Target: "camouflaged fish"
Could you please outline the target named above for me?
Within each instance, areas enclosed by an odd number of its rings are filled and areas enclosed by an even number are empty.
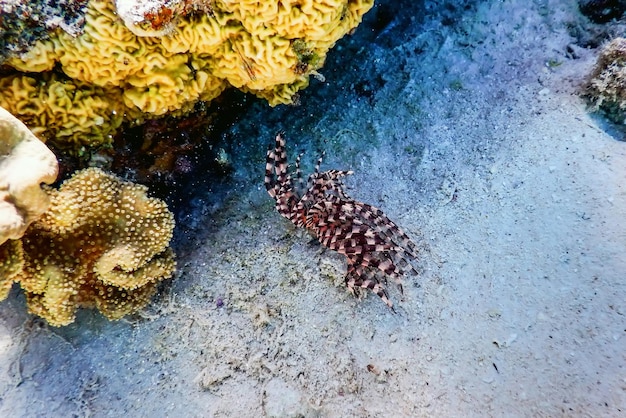
[[[401,276],[408,271],[416,272],[409,262],[417,257],[417,247],[405,233],[378,208],[352,199],[345,191],[341,178],[354,173],[350,171],[331,170],[320,173],[320,167],[323,155],[318,160],[313,173],[309,177],[305,188],[300,169],[300,155],[296,160],[296,176],[300,190],[295,190],[287,161],[285,142],[282,134],[277,134],[274,148],[268,148],[266,164],[265,185],[269,194],[276,202],[277,211],[296,225],[307,229],[326,247],[346,256],[348,265],[345,281],[348,290],[355,295],[357,288],[366,288],[378,295],[393,311],[393,304],[389,299],[385,285],[389,276],[395,280],[402,292]]]

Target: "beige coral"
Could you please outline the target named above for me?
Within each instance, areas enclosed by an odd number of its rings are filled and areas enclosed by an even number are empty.
[[[21,237],[28,226],[48,208],[49,201],[47,195],[41,188],[41,183],[53,183],[58,175],[58,164],[55,156],[25,125],[4,109],[0,107],[0,245],[10,239],[16,239]]]
[[[22,240],[24,267],[15,278],[26,292],[29,311],[46,319],[53,326],[65,325],[74,321],[75,313],[79,307],[95,307],[108,318],[116,319],[140,309],[148,303],[160,281],[171,276],[175,269],[174,253],[168,247],[174,227],[173,216],[163,201],[147,197],[145,187],[124,181],[99,169],[91,168],[79,172],[63,183],[59,190],[51,190],[51,208],[28,229]]]

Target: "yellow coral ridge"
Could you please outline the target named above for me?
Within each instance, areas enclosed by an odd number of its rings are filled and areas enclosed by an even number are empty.
[[[49,203],[48,195],[40,188],[42,183],[52,184],[56,179],[58,172],[58,165],[55,155],[20,121],[0,106],[0,244],[10,239],[18,239],[23,235],[28,226],[48,209]]]
[[[24,262],[23,251],[21,241],[17,240],[9,240],[0,246],[0,301],[6,299],[16,277],[22,270]]]
[[[83,33],[76,37],[61,31],[49,40],[39,42],[26,54],[10,59],[7,63],[18,71],[30,73],[16,73],[0,78],[0,103],[25,121],[32,129],[57,142],[93,146],[110,142],[110,137],[123,121],[136,123],[168,113],[181,114],[190,110],[197,101],[214,99],[229,85],[250,92],[267,99],[270,104],[291,103],[293,95],[308,84],[308,75],[322,66],[327,53],[335,42],[359,24],[362,17],[373,5],[373,0],[206,0],[163,2],[157,15],[145,16],[143,23],[133,16],[130,29],[147,28],[143,34],[150,34],[149,28],[160,15],[167,17],[167,35],[160,28],[152,34],[161,36],[138,36],[126,27],[116,12],[113,0],[89,0]],[[197,12],[176,17],[186,5],[191,3]],[[63,74],[53,73],[59,66]]]
[[[168,247],[174,227],[173,216],[163,201],[145,196],[147,189],[143,186],[123,181],[98,169],[90,168],[79,172],[63,183],[60,189],[50,191],[51,207],[38,221],[31,225],[22,239],[24,268],[16,277],[25,291],[30,312],[45,318],[51,325],[58,326],[73,323],[77,307],[96,307],[109,319],[117,319],[146,305],[155,291],[159,281],[171,276],[175,268],[174,254]]]

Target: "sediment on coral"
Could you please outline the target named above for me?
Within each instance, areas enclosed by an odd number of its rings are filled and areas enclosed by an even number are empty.
[[[0,244],[0,300],[6,299],[17,276],[23,268],[24,261],[22,245],[20,240],[7,240],[4,244]]]
[[[13,272],[12,281],[19,282],[25,292],[29,311],[44,318],[52,326],[66,325],[74,321],[77,308],[94,307],[109,319],[117,319],[134,312],[146,305],[155,292],[159,282],[172,276],[175,269],[174,253],[168,246],[175,226],[173,216],[163,201],[146,196],[147,189],[143,186],[124,181],[99,169],[91,168],[79,172],[64,182],[58,190],[49,190],[51,204],[50,209],[28,228],[21,240],[21,257],[3,255],[0,246],[0,269]]]
[[[610,120],[618,124],[622,125],[626,124],[626,38],[616,38],[603,48],[599,56],[595,67],[590,76],[583,93],[591,105],[593,110],[602,110]]]
[[[183,0],[157,3],[162,7],[131,16],[131,31],[117,15],[114,0],[90,0],[87,5],[83,30],[78,36],[57,30],[25,52],[6,61],[6,65],[14,70],[0,77],[0,105],[5,106],[45,139],[74,147],[107,145],[122,122],[135,124],[167,114],[186,114],[197,101],[211,101],[227,87],[232,86],[266,99],[271,106],[292,102],[296,92],[307,86],[309,77],[323,65],[326,55],[338,40],[360,23],[362,16],[373,6],[373,0],[237,1]],[[152,36],[137,36],[138,27]],[[123,11],[128,21],[128,10]]]
[[[48,209],[49,201],[48,197],[41,187],[42,183],[52,184],[58,175],[58,164],[55,156],[25,125],[0,106],[0,245],[10,239],[17,239],[21,237],[28,226]]]
[[[60,28],[69,33],[76,35],[80,32],[84,19],[85,0],[62,0],[58,1],[38,0],[21,1],[16,0],[0,2],[0,57],[0,64],[10,56],[26,52],[38,39],[47,40],[53,29]]]

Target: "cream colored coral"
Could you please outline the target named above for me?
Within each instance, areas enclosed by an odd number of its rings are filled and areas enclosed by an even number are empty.
[[[145,187],[124,181],[99,169],[91,168],[79,172],[63,183],[60,189],[51,191],[51,208],[30,227],[22,239],[24,254],[24,269],[16,278],[26,292],[29,311],[45,318],[51,325],[59,326],[73,322],[76,310],[80,307],[96,307],[109,319],[117,319],[148,304],[160,281],[171,276],[175,268],[174,254],[168,247],[174,227],[173,216],[163,201],[147,197]]]
[[[23,252],[21,241],[17,240],[7,240],[4,244],[0,244],[0,301],[4,300],[8,295],[16,276],[20,273],[23,268],[24,261]]]
[[[58,173],[58,164],[55,156],[26,126],[7,111],[0,107],[0,245],[10,239],[16,239],[21,237],[28,226],[48,208],[49,202],[47,195],[41,188],[41,183],[50,183],[54,182]]]

